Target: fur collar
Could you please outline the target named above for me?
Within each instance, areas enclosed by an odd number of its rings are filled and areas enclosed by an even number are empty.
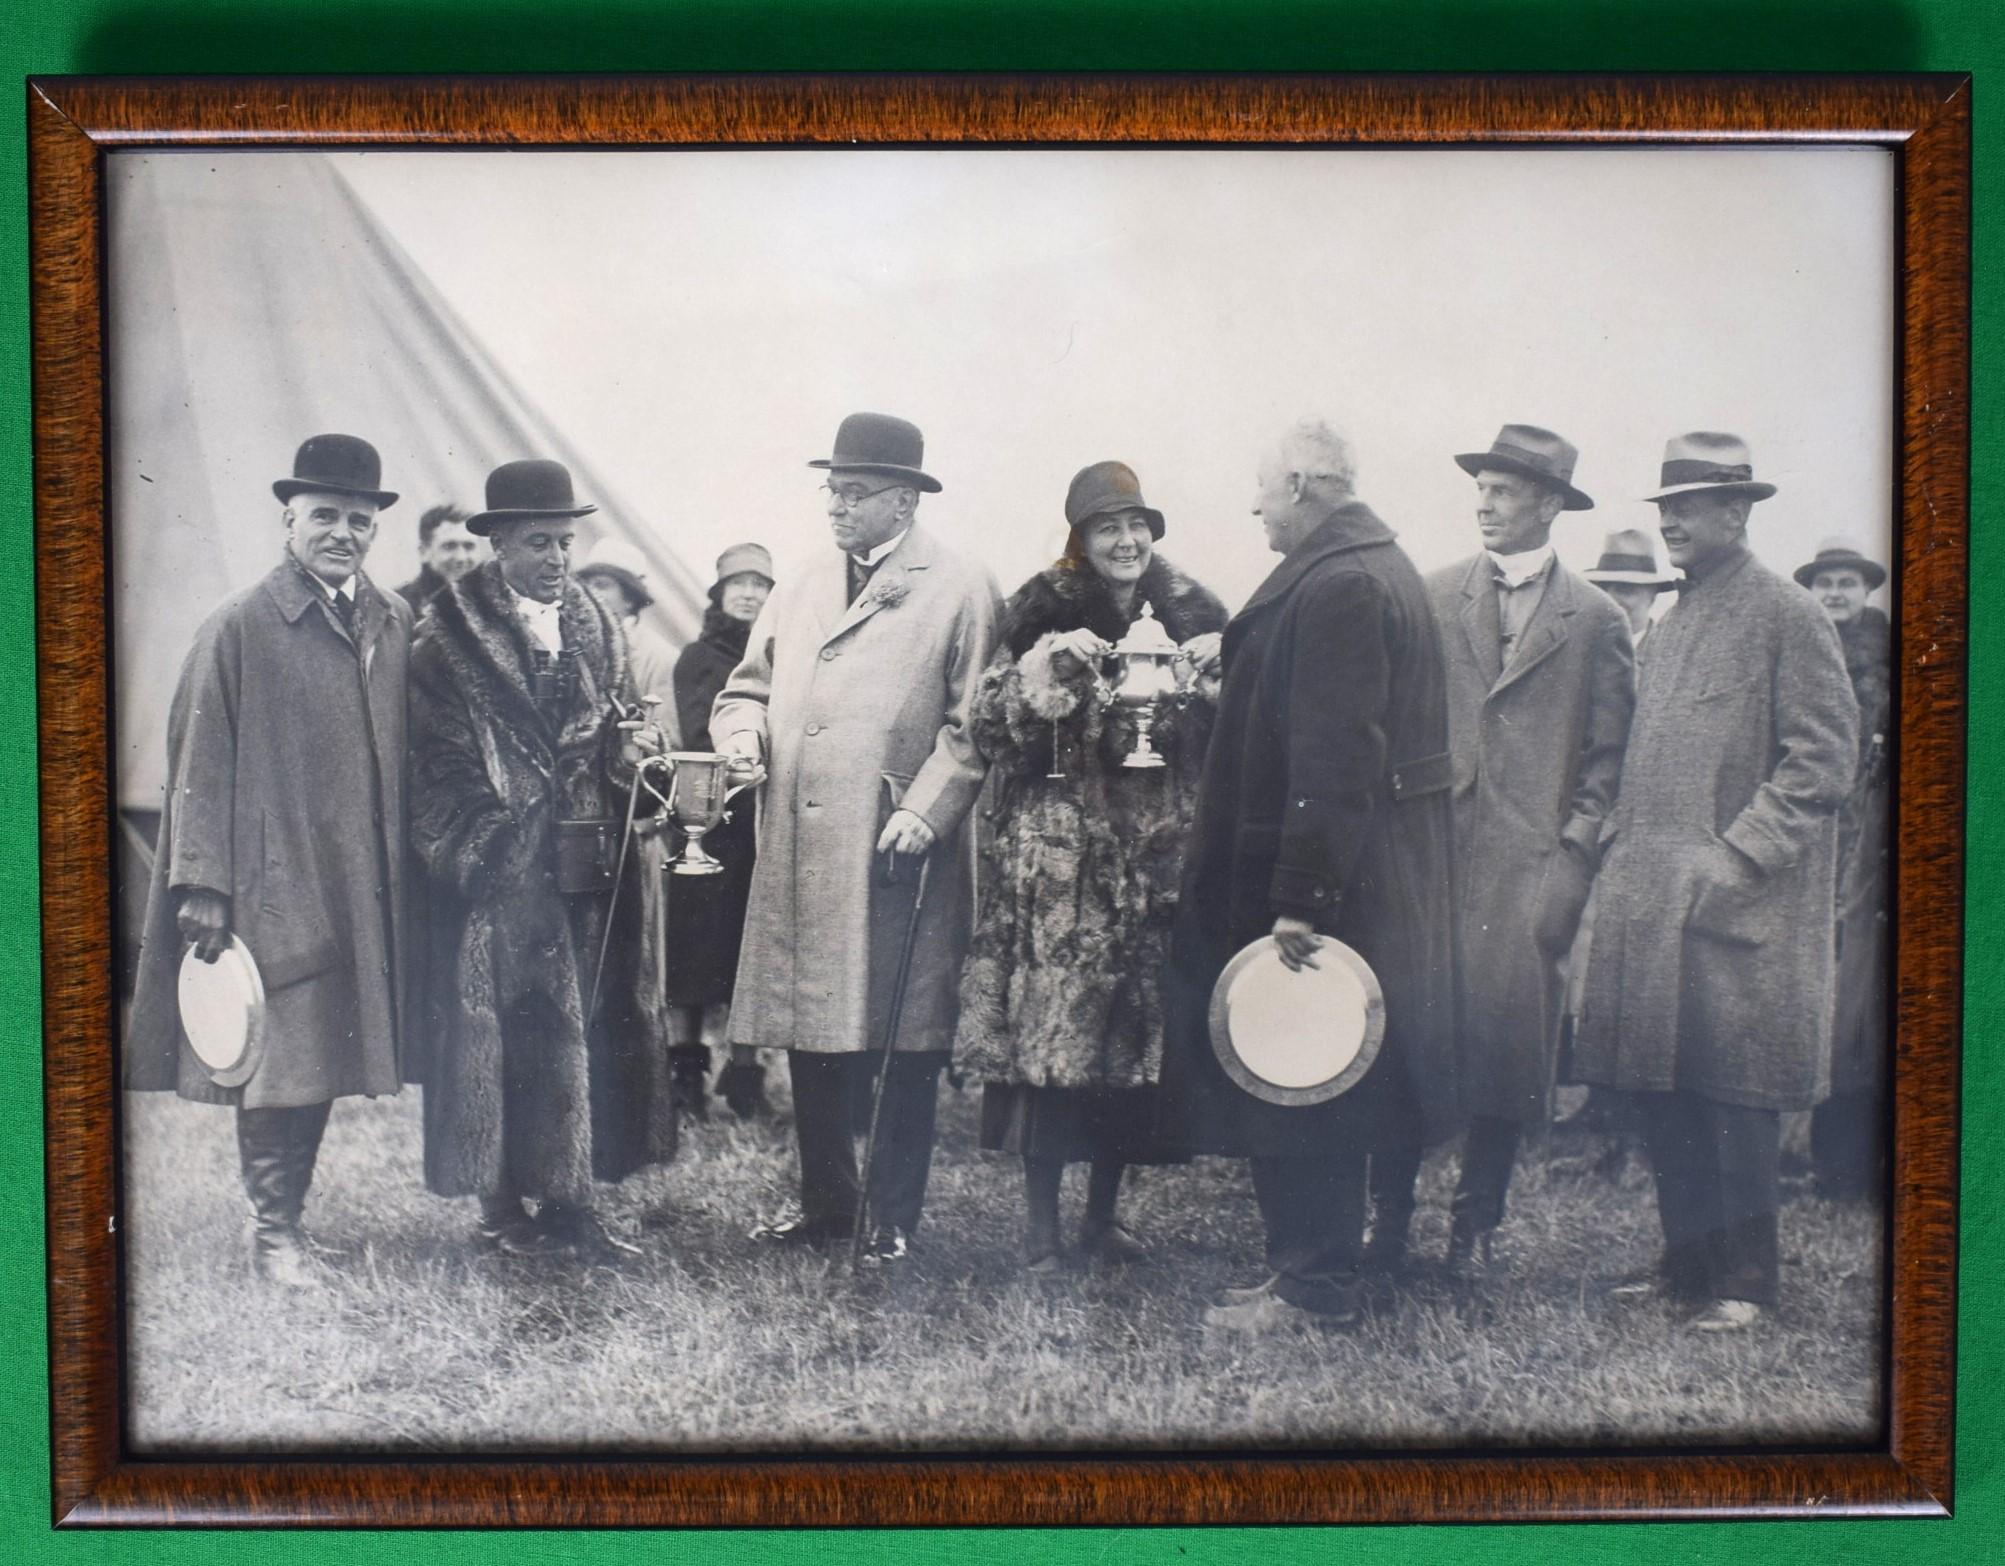
[[[495,562],[489,560],[434,597],[427,606],[425,637],[436,645],[471,700],[488,706],[515,727],[566,743],[596,734],[614,696],[624,696],[630,683],[625,640],[594,596],[573,581],[566,581],[559,617],[565,648],[576,650],[579,675],[558,734],[553,737],[547,720],[533,698],[530,679],[536,647]]]
[[[1120,641],[1132,622],[1116,605],[1101,579],[1085,562],[1062,561],[1034,575],[1011,597],[1004,612],[1003,639],[1013,656],[1020,659],[1046,633],[1087,627],[1109,641]],[[1229,616],[1216,596],[1172,565],[1161,553],[1155,553],[1137,585],[1135,614],[1148,602],[1172,639],[1180,644],[1204,632],[1222,630]]]

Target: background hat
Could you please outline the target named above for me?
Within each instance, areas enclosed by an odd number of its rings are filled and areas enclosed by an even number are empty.
[[[1068,525],[1075,530],[1086,520],[1097,515],[1125,510],[1138,510],[1147,520],[1154,538],[1160,541],[1166,530],[1163,515],[1144,503],[1136,474],[1126,464],[1116,461],[1103,461],[1084,468],[1071,481],[1065,500],[1065,514]]]
[[[809,467],[821,469],[853,469],[883,473],[908,479],[917,490],[939,492],[942,484],[923,471],[923,436],[917,426],[903,419],[875,413],[856,413],[845,418],[839,427],[831,457],[809,461]]]
[[[1700,431],[1678,436],[1667,442],[1660,474],[1660,490],[1642,498],[1651,503],[1677,494],[1713,490],[1744,494],[1753,500],[1763,500],[1777,493],[1774,485],[1752,480],[1751,454],[1745,442],[1732,434]]]
[[[581,581],[596,574],[616,582],[626,594],[636,610],[645,608],[655,602],[647,585],[648,568],[644,557],[636,547],[621,539],[606,537],[596,542],[584,561],[572,574]]]
[[[487,477],[485,491],[486,509],[467,519],[467,530],[482,537],[491,533],[496,525],[515,520],[536,517],[576,518],[596,511],[596,505],[575,503],[569,471],[562,463],[544,459],[528,459],[506,463],[494,469]]]
[[[764,578],[770,588],[775,582],[771,557],[767,549],[758,543],[749,542],[731,545],[718,557],[714,581],[708,591],[712,603],[719,603],[723,584],[732,577],[743,574],[755,574]]]
[[[1674,585],[1676,577],[1670,570],[1659,566],[1653,541],[1641,530],[1625,529],[1609,533],[1605,539],[1601,556],[1595,567],[1582,573],[1587,581],[1598,584],[1629,584],[1655,587],[1660,590]]]
[[[1806,589],[1810,589],[1816,576],[1823,572],[1844,569],[1856,570],[1862,577],[1869,591],[1877,590],[1888,578],[1884,567],[1862,554],[1852,541],[1843,537],[1832,537],[1819,542],[1814,559],[1794,571],[1794,579]]]
[[[310,491],[353,495],[372,499],[379,509],[389,508],[398,498],[397,493],[380,490],[380,460],[376,449],[366,441],[350,435],[334,433],[312,436],[298,447],[291,477],[273,482],[273,492],[282,503],[288,502],[298,493]]]
[[[1574,446],[1553,432],[1531,425],[1505,424],[1487,452],[1457,454],[1453,461],[1472,477],[1487,469],[1520,473],[1552,486],[1562,494],[1562,510],[1592,510],[1594,501],[1571,484],[1578,454]]]

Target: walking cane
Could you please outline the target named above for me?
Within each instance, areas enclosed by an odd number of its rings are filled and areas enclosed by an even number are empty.
[[[921,854],[917,887],[901,946],[881,1052],[881,1057],[874,1085],[851,1244],[851,1269],[860,1267],[869,1207],[869,1191],[886,1082],[902,1019],[920,916],[925,902],[932,855],[930,849]],[[892,850],[887,877],[895,877],[896,854]]]
[[[595,1019],[615,918],[619,891],[635,832],[638,800],[649,766],[669,766],[673,777],[672,765],[659,756],[642,756],[636,764],[628,795],[624,824],[606,916],[598,951],[588,1005],[584,1014],[584,1026],[589,1031]],[[649,696],[644,699],[645,718],[623,720],[616,726],[630,732],[637,731],[651,721],[653,708],[660,698]],[[667,807],[669,802],[649,783],[649,791]],[[616,709],[626,710],[615,701]]]

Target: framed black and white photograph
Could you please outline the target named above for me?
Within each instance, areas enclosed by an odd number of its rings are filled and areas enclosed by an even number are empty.
[[[1961,794],[1968,126],[1957,80],[782,79],[38,84],[34,168],[52,1263],[61,1520],[596,1524],[1304,1521],[1941,1510],[1948,1501]]]

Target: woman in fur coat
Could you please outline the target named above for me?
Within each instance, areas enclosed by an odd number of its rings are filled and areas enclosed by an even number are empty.
[[[1139,1242],[1115,1220],[1118,1188],[1127,1163],[1160,1158],[1149,1138],[1163,1045],[1158,983],[1216,695],[1219,635],[1228,617],[1220,600],[1153,551],[1165,528],[1127,466],[1109,461],[1085,469],[1073,480],[1065,506],[1072,533],[1063,559],[1024,583],[1007,605],[1002,644],[977,694],[973,734],[992,770],[983,824],[977,924],[963,975],[955,1053],[959,1069],[986,1079],[981,1145],[1023,1157],[1028,1208],[1027,1259],[1034,1272],[1059,1266],[1059,1190],[1066,1162],[1091,1165],[1080,1249],[1091,1258],[1126,1262],[1140,1253]],[[1133,716],[1107,701],[1101,663],[1146,608],[1190,655],[1189,700],[1163,706],[1150,737],[1168,764],[1158,771],[1122,767],[1137,735]]]

